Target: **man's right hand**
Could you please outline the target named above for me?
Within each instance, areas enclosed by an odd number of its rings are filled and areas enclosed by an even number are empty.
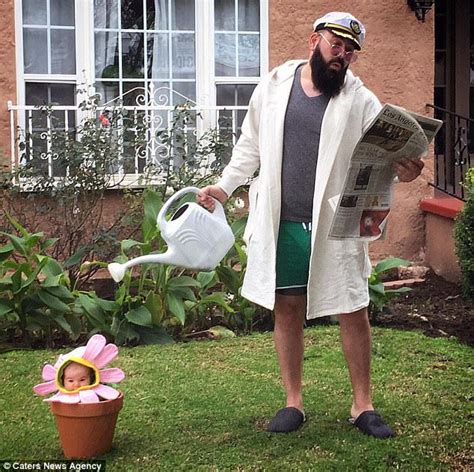
[[[216,185],[211,185],[205,187],[201,189],[197,196],[197,202],[208,210],[212,212],[215,208],[215,203],[214,199],[216,199],[223,204],[228,198],[228,196],[222,189],[222,188]]]

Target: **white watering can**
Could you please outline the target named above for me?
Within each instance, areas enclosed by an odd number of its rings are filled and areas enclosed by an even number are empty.
[[[130,260],[123,264],[117,263],[108,264],[108,269],[113,279],[118,283],[122,280],[127,269],[138,264],[151,263],[169,264],[195,270],[210,270],[216,267],[230,249],[234,243],[235,239],[231,229],[226,220],[223,206],[216,199],[216,206],[214,211],[210,212],[195,202],[186,202],[178,208],[169,221],[166,220],[166,214],[172,203],[187,193],[198,193],[199,189],[195,187],[187,187],[175,193],[163,206],[158,214],[157,221],[162,235],[168,246],[168,250],[162,254],[154,254],[138,257]]]

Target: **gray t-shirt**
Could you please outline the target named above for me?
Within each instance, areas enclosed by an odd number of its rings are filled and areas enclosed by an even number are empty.
[[[306,95],[301,85],[301,73],[302,65],[296,71],[285,116],[284,131],[282,173],[282,187],[281,220],[308,222],[312,220],[312,212],[314,188],[322,119],[330,97],[323,95],[312,97]]]

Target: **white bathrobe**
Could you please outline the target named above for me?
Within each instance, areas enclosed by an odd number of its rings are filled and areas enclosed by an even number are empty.
[[[340,241],[327,239],[334,210],[329,200],[341,194],[352,153],[363,132],[381,108],[380,101],[348,69],[344,85],[339,95],[330,100],[323,118],[315,182],[312,222],[312,249],[309,274],[307,304],[307,318],[313,318],[355,311],[369,304],[368,286],[367,279],[371,271],[367,243],[350,240]],[[248,263],[241,293],[245,298],[269,309],[274,309],[276,276],[276,248],[280,218],[282,157],[285,113],[296,69],[303,61],[290,61],[278,67],[268,74],[255,89],[249,105],[249,110],[242,126],[242,133],[234,149],[231,161],[225,169],[218,185],[229,195],[259,169],[258,178],[251,184],[249,217],[244,237],[247,243]]]

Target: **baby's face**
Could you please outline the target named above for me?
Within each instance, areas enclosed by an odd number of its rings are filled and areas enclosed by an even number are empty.
[[[91,370],[87,367],[78,363],[70,363],[64,370],[64,388],[67,390],[75,390],[82,386],[86,386],[91,384]]]

